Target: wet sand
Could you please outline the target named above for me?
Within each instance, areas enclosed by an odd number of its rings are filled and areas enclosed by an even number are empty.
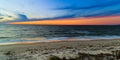
[[[5,45],[1,45],[0,48],[0,58],[1,58],[0,60],[7,60],[5,59],[11,60],[9,59],[16,60],[14,59],[19,60],[49,60],[49,57],[54,55],[55,56],[59,56],[57,57],[63,58],[65,57],[67,59],[72,58],[70,57],[74,58],[78,56],[78,53],[92,54],[94,55],[103,53],[104,54],[112,54],[112,51],[120,50],[120,39],[112,39],[110,40],[89,40],[83,41],[85,40],[79,41],[61,41],[47,42],[31,43],[21,43],[17,44]]]

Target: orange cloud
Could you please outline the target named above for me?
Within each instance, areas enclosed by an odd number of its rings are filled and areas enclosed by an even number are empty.
[[[75,18],[63,19],[49,20],[33,21],[19,22],[11,22],[7,24],[23,24],[28,25],[26,24],[37,25],[109,25],[113,24],[111,25],[116,24],[120,24],[120,16],[109,16],[107,17],[98,17],[84,18]]]

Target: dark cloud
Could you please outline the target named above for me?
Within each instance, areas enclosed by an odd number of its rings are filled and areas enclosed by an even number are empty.
[[[1,16],[0,19],[3,19]]]
[[[28,19],[26,15],[22,14],[18,14],[19,18],[15,21],[26,21]]]
[[[19,21],[26,21],[28,19],[26,15],[17,13],[15,12],[4,9],[0,8],[0,22],[6,22]]]
[[[74,5],[62,7],[58,8],[60,7],[56,8],[53,9],[55,10],[77,10],[86,9],[99,8],[108,7],[109,6],[116,5],[120,4],[120,0],[113,0],[103,3],[99,4],[99,1],[98,4],[91,5],[86,7],[86,6],[81,7],[79,6]]]
[[[59,19],[70,18],[83,17],[81,18],[86,17],[93,17],[106,16],[119,15],[120,13],[120,7],[119,9],[120,5],[120,0],[104,0],[106,1],[102,1],[102,3],[99,3],[99,2],[95,4],[92,4],[88,6],[80,6],[76,5],[78,6],[74,5],[68,6],[55,8],[52,10],[57,10],[66,11],[66,14],[60,15],[62,16],[57,16],[52,18],[48,18],[36,19],[30,19],[33,20],[44,20]],[[90,2],[85,2],[88,3]]]
[[[74,18],[75,16],[75,14],[67,14],[69,15],[58,16],[50,19],[55,19],[66,18]]]
[[[85,17],[92,17],[103,16],[107,16],[118,15],[120,12],[120,10],[114,10],[112,11],[104,11],[99,13],[86,15]]]
[[[74,18],[75,16],[75,14],[68,14],[68,15],[56,16],[58,17],[50,18],[43,18],[39,19],[41,18],[37,19],[29,19],[29,21],[31,21],[36,20],[34,21],[41,20],[50,20],[59,19],[70,18]]]
[[[100,4],[98,0],[98,3],[89,5],[90,6],[85,6],[73,5],[61,7],[59,7],[52,10],[60,10],[69,12],[67,19],[69,17],[69,18],[78,17],[90,17],[101,16],[105,16],[118,15],[120,13],[120,9],[115,9],[120,7],[120,0],[106,0],[104,1],[101,3]],[[90,2],[86,2],[86,4],[88,3]],[[65,14],[63,17],[64,19]],[[72,16],[69,16],[70,14]],[[61,16],[60,18],[62,18]],[[67,14],[66,15],[67,17]]]
[[[12,18],[12,16],[7,16],[10,18]]]

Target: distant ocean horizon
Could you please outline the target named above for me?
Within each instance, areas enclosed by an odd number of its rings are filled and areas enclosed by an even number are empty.
[[[63,25],[59,26],[55,26],[39,25],[13,25],[5,24],[1,24],[0,27],[0,44],[13,43],[29,42],[45,42],[57,40],[61,41],[68,40],[68,41],[71,40],[92,40],[107,39],[119,39],[120,37],[120,25],[79,25],[61,26]]]

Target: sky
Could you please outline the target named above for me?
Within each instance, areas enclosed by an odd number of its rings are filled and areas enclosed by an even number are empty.
[[[120,0],[0,0],[0,22],[10,22],[10,24],[14,23],[15,21],[16,25],[18,23],[25,22],[27,25],[29,21],[29,25],[30,24],[34,22],[36,23],[33,24],[43,24],[41,23],[44,19],[44,24],[53,25],[54,22],[59,21],[65,22],[63,23],[65,24],[59,23],[56,24],[58,25],[73,25],[73,23],[74,22],[76,22],[77,19],[79,23],[75,23],[74,24],[75,25],[91,25],[93,24],[98,25],[102,24],[106,25],[111,24],[120,24],[120,17]],[[85,23],[84,24],[80,23],[82,22],[85,21]],[[66,21],[70,23],[68,24],[66,23]],[[48,22],[50,21],[53,22],[53,23]],[[72,22],[71,23],[71,20],[74,21]],[[36,22],[38,22],[39,20],[39,23]],[[92,19],[89,19],[90,18]],[[93,23],[90,23],[91,22]],[[112,23],[113,22],[115,23]]]

